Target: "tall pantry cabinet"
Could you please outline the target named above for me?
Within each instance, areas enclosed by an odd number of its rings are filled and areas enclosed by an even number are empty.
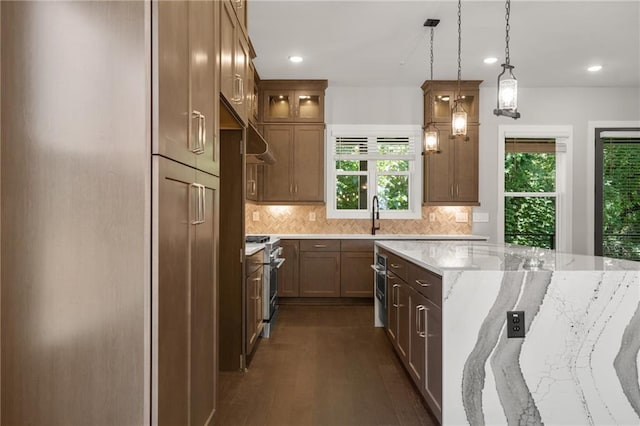
[[[211,423],[215,409],[216,396],[218,316],[217,272],[219,192],[219,74],[219,2],[159,1],[152,4],[154,26],[152,44],[155,76],[152,105],[154,109],[153,154],[154,181],[153,186],[152,252],[155,268],[152,277],[152,380],[158,391],[152,394],[152,421],[162,425],[179,425],[199,426]]]
[[[218,127],[219,2],[158,1],[122,2],[21,2],[0,2],[0,349],[1,425],[43,424],[50,425],[211,425],[216,402],[219,185]]]

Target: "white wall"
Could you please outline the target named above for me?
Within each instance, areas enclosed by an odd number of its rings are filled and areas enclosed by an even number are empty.
[[[587,211],[592,213],[593,207],[587,204],[587,174],[592,164],[587,164],[587,130],[589,121],[626,120],[640,120],[640,88],[521,88],[519,95],[519,109],[523,118],[516,120],[495,116],[491,113],[495,107],[495,87],[486,87],[480,91],[480,197],[481,206],[474,210],[489,213],[489,223],[474,223],[473,234],[488,235],[495,242],[497,234],[497,170],[498,166],[497,151],[498,126],[502,124],[543,125],[573,125],[573,251],[577,253],[587,253],[588,242],[593,238],[592,230],[588,230]],[[418,87],[354,87],[332,86],[329,81],[325,109],[325,121],[330,124],[422,124],[423,118],[422,90]]]

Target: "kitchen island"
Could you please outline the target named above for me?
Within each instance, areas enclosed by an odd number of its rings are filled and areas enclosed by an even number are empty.
[[[636,425],[640,423],[640,381],[638,372],[640,341],[640,263],[598,257],[559,253],[550,250],[475,242],[376,241],[376,252],[387,253],[401,272],[406,261],[409,272],[402,277],[391,270],[385,307],[376,299],[376,312],[386,312],[386,320],[378,315],[375,323],[383,321],[400,357],[405,351],[406,365],[415,382],[415,353],[425,353],[422,382],[428,387],[430,376],[437,375],[428,365],[430,357],[440,364],[441,388],[422,393],[429,404],[438,403],[434,411],[444,425],[477,424],[557,424]],[[402,318],[403,301],[401,294],[402,287],[413,285],[411,269],[434,274],[442,282],[417,280],[439,299],[416,305],[409,300],[406,320]],[[513,318],[507,323],[507,311],[524,311],[524,338],[507,338],[507,329],[515,326]],[[402,342],[402,330],[396,327],[403,322],[419,334],[426,335],[422,340],[406,337],[407,343]],[[436,312],[442,321],[434,331],[430,312]],[[439,354],[429,347],[432,338]],[[432,290],[435,285],[441,285],[440,292]]]

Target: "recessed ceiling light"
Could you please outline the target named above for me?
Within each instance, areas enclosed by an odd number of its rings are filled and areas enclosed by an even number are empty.
[[[586,69],[590,72],[596,72],[601,70],[602,69],[602,65],[593,65],[591,66],[590,66]]]
[[[488,57],[483,60],[483,62],[486,64],[492,64],[497,62],[498,60],[498,58],[494,57]]]
[[[303,61],[303,58],[300,56],[289,56],[289,60],[294,63],[299,63]]]

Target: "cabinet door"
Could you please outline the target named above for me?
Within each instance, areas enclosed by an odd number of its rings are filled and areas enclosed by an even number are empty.
[[[278,297],[299,297],[299,241],[295,240],[281,240],[280,244],[283,249],[282,257],[286,260],[278,272]]]
[[[248,355],[252,351],[258,336],[258,330],[256,325],[257,321],[257,312],[256,307],[258,295],[258,285],[262,278],[262,274],[261,270],[257,270],[246,279],[245,303],[246,321],[245,319],[246,335],[246,346],[247,344],[246,352]]]
[[[405,283],[401,283],[401,284],[397,291],[398,317],[398,328],[397,347],[402,359],[406,364],[409,353],[410,321],[409,288]]]
[[[398,292],[402,282],[397,277],[389,273],[387,281],[387,332],[392,343],[397,347],[398,329],[398,298],[399,300]]]
[[[295,122],[309,122],[324,123],[324,90],[296,90],[294,93],[294,105],[292,117]]]
[[[217,263],[219,196],[219,179],[202,172],[197,172],[196,182],[204,186],[202,205],[202,222],[195,226],[195,251],[192,257],[192,282],[190,290],[191,310],[190,332],[191,352],[190,372],[191,376],[191,425],[204,426],[215,410],[217,374],[217,343],[218,339],[217,322]]]
[[[263,107],[263,118],[265,122],[289,122],[293,121],[293,117],[295,105],[294,91],[286,89],[278,90],[274,89],[272,90],[264,90],[262,95]]]
[[[340,252],[320,252],[301,252],[300,263],[300,297],[340,297]]]
[[[451,134],[449,130],[440,128],[439,136],[440,144],[440,152],[423,156],[424,172],[424,199],[425,203],[447,203],[451,202],[454,188],[450,174],[454,153],[454,144],[458,142],[449,138]]]
[[[429,302],[427,302],[427,325],[426,364],[425,385],[424,389],[427,397],[427,401],[438,418],[441,420],[442,394],[442,314],[441,310]]]
[[[294,200],[299,201],[321,202],[324,201],[324,125],[295,125],[294,138],[294,147],[293,166],[295,171],[294,178]]]
[[[265,125],[265,131],[264,135],[276,159],[276,164],[264,166],[263,201],[293,201],[293,190],[291,165],[294,139],[293,128],[291,125]]]
[[[195,155],[191,151],[190,131],[191,127],[191,114],[189,94],[190,63],[189,46],[189,2],[185,1],[156,2],[157,7],[156,26],[157,67],[158,77],[154,103],[157,107],[158,115],[157,125],[158,129],[154,142],[153,152],[158,153],[185,164],[195,167],[196,163]]]
[[[239,23],[243,27],[246,33],[247,25],[247,10],[246,8],[247,4],[247,0],[228,0],[228,3],[231,4]]]
[[[375,277],[374,273],[371,269],[371,264],[374,263],[373,252],[341,252],[341,286],[340,295],[343,297],[362,297],[373,298],[374,281]]]
[[[215,409],[217,366],[217,263],[219,192],[219,179],[165,158],[155,157],[158,172],[157,181],[157,223],[158,235],[155,243],[158,267],[156,297],[153,310],[157,312],[156,329],[153,333],[153,346],[157,348],[157,411],[158,425],[186,424],[204,425]]]
[[[154,343],[157,347],[157,413],[159,425],[188,424],[189,408],[189,336],[190,318],[189,293],[191,270],[190,258],[195,249],[194,228],[195,210],[193,206],[198,196],[191,185],[195,180],[195,170],[163,158],[156,157],[159,167],[158,173],[157,246],[158,265],[157,286],[157,317]]]
[[[215,175],[219,175],[219,147],[218,143],[219,101],[218,79],[216,75],[217,67],[217,15],[218,5],[214,2],[189,2],[189,28],[191,91],[191,145],[193,149],[199,139],[201,148],[197,153],[197,168]]]
[[[427,314],[426,307],[426,298],[415,291],[411,289],[409,293],[410,295],[409,302],[410,328],[408,365],[410,374],[419,388],[423,386],[425,366],[425,354]]]
[[[468,140],[464,140],[454,141],[455,157],[455,163],[453,166],[454,172],[454,198],[455,202],[462,202],[477,203],[478,199],[478,125],[468,125]]]
[[[249,90],[249,85],[248,80],[250,55],[248,42],[241,30],[237,32],[236,41],[234,70],[236,83],[237,100],[234,104],[236,112],[244,124],[248,124],[249,106],[249,101],[251,94]]]
[[[237,26],[237,22],[232,4],[226,0],[220,4],[220,92],[229,104],[232,105],[237,101],[237,97],[235,79],[235,55]]]
[[[253,201],[258,201],[257,181],[258,177],[258,164],[246,164],[246,199]]]

